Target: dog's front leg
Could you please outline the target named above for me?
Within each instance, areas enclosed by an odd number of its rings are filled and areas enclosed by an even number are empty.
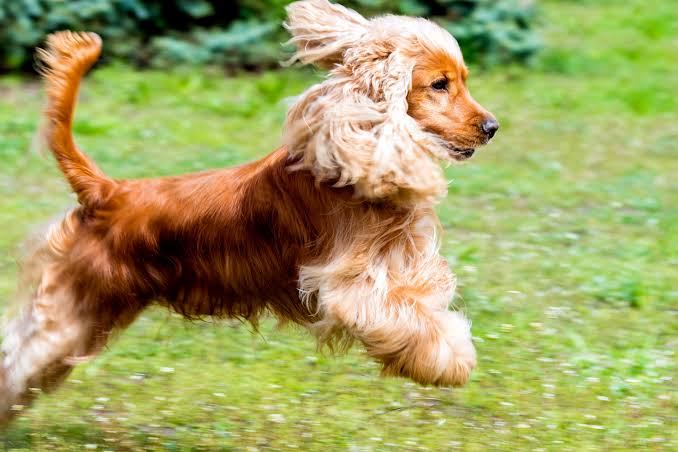
[[[446,265],[440,264],[428,266],[428,274],[402,275],[407,278],[391,278],[381,284],[374,278],[347,279],[345,274],[321,272],[312,275],[314,268],[307,268],[301,280],[316,297],[320,320],[312,326],[322,340],[348,336],[360,340],[366,348],[368,354],[383,363],[383,374],[408,377],[419,383],[446,386],[461,386],[467,382],[476,363],[475,349],[471,340],[470,323],[461,312],[446,310],[454,288],[454,280]],[[395,280],[407,281],[401,285]]]

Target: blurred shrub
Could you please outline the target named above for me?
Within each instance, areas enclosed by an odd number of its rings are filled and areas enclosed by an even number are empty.
[[[214,64],[252,69],[274,66],[281,57],[281,43],[288,39],[280,24],[285,16],[284,7],[290,0],[0,0],[0,71],[31,67],[35,47],[40,45],[46,34],[60,29],[91,30],[100,34],[106,40],[106,55],[121,58],[140,66],[166,67],[175,64]],[[524,62],[539,48],[539,41],[531,26],[535,19],[535,8],[529,0],[345,0],[340,3],[369,15],[389,12],[400,14],[432,17],[457,37],[468,59],[487,64],[515,61]]]

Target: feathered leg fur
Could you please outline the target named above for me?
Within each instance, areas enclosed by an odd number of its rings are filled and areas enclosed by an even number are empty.
[[[467,382],[476,363],[475,350],[471,340],[470,325],[461,312],[448,312],[448,305],[454,294],[455,280],[446,263],[438,254],[437,232],[439,227],[434,213],[429,209],[419,209],[402,216],[385,220],[366,215],[344,225],[351,229],[351,234],[336,233],[337,240],[332,250],[326,258],[316,263],[302,267],[300,274],[300,287],[307,301],[313,299],[322,319],[312,326],[322,342],[327,342],[331,345],[347,345],[354,337],[363,343],[369,355],[381,361],[385,375],[405,376],[424,384],[460,386]]]
[[[77,221],[72,212],[61,222],[53,226],[34,252],[25,263],[25,283],[29,292],[28,299],[19,308],[19,312],[5,325],[3,333],[4,339],[0,348],[0,426],[9,421],[41,392],[51,392],[64,380],[76,364],[88,360],[100,352],[114,331],[126,327],[136,316],[138,310],[130,309],[116,313],[100,311],[94,303],[84,303],[78,297],[77,292],[64,273],[67,252],[76,236]]]

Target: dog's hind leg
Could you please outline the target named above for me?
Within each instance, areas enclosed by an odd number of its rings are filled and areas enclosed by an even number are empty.
[[[29,403],[39,391],[54,388],[67,375],[70,368],[66,361],[78,348],[88,326],[80,322],[74,308],[74,304],[68,289],[59,287],[51,287],[45,276],[32,299],[21,308],[17,315],[9,321],[5,328],[0,367],[0,420],[8,420],[25,405]]]
[[[64,380],[76,364],[94,356],[103,348],[113,331],[128,325],[136,315],[136,311],[103,315],[92,307],[92,303],[84,303],[75,296],[75,291],[64,282],[58,271],[58,267],[52,263],[45,265],[32,297],[6,325],[0,353],[0,426],[10,420],[23,408],[30,404],[39,393],[52,391]]]

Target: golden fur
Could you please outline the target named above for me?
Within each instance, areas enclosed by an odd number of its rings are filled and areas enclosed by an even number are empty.
[[[209,316],[242,318],[255,323],[264,311],[310,328],[322,342],[338,348],[360,340],[368,354],[381,362],[385,374],[408,377],[423,384],[463,385],[476,364],[469,323],[460,312],[447,311],[455,290],[455,278],[438,252],[440,228],[433,206],[446,192],[446,182],[438,162],[467,159],[475,146],[487,143],[498,127],[493,117],[472,100],[464,84],[467,74],[458,45],[448,33],[424,19],[388,16],[368,20],[354,12],[323,0],[306,0],[289,5],[287,25],[299,50],[292,60],[331,68],[328,79],[303,93],[288,112],[282,147],[263,159],[237,167],[147,180],[112,180],[74,145],[71,129],[79,81],[100,54],[101,42],[95,34],[62,32],[49,36],[46,50],[40,52],[47,89],[47,142],[81,204],[50,229],[27,264],[29,298],[5,327],[0,369],[0,421],[7,421],[40,392],[54,389],[77,363],[97,355],[114,332],[123,330],[149,304],[162,304],[190,318]]]

